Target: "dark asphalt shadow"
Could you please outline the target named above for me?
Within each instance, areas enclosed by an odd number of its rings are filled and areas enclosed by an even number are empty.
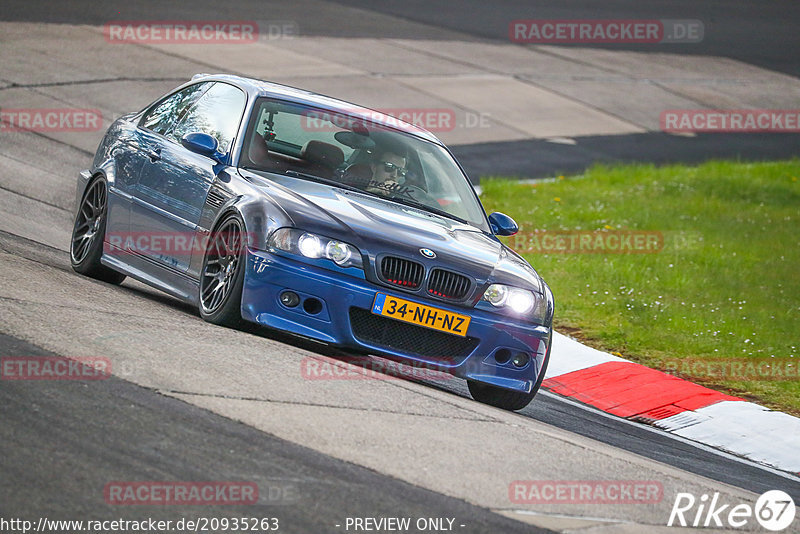
[[[311,533],[342,532],[347,517],[452,517],[459,533],[549,532],[518,522],[460,500],[447,497],[283,440],[218,415],[111,376],[104,380],[3,380],[0,384],[0,517],[28,519],[36,523],[38,518],[82,520],[170,520],[206,518],[278,518],[281,532]],[[252,482],[258,486],[257,504],[202,505],[115,505],[108,502],[103,491],[108,483],[132,481],[187,482]],[[42,358],[57,356],[13,337],[0,334],[0,355]]]
[[[317,36],[422,39],[453,39],[456,31],[467,38],[509,42],[509,24],[515,19],[545,19],[700,20],[704,28],[703,40],[697,43],[653,44],[582,44],[578,46],[602,49],[728,57],[794,76],[800,75],[800,33],[796,30],[800,17],[800,3],[795,0],[775,0],[768,2],[753,0],[675,0],[668,2],[631,2],[627,0],[608,0],[600,4],[591,0],[499,0],[492,2],[477,0],[385,0],[378,2],[367,0],[284,0],[265,2],[257,0],[232,0],[222,3],[209,0],[197,0],[189,3],[142,0],[137,2],[78,0],[55,2],[44,0],[4,0],[0,20],[101,25],[111,21],[130,20],[247,20],[293,22],[301,35]],[[361,13],[345,7],[358,8]]]
[[[728,133],[698,134],[692,137],[662,133],[644,133],[639,134],[575,137],[575,145],[552,142],[542,139],[450,146],[451,150],[475,184],[484,176],[497,176],[527,178],[553,177],[563,174],[579,174],[596,163],[613,163],[696,164],[715,159],[730,159],[744,161],[759,161],[789,158],[800,156],[800,134],[740,134]]]

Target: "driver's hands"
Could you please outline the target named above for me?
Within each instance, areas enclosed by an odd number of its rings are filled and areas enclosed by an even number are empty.
[[[366,189],[371,192],[380,194],[384,196],[392,196],[395,192],[399,190],[400,186],[398,182],[390,179],[378,184],[372,185]]]

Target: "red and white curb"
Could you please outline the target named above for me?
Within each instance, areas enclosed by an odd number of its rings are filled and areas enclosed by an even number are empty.
[[[680,436],[792,473],[800,473],[800,418],[766,408],[739,398],[724,394],[665,373],[586,346],[562,334],[554,333],[552,352],[543,387],[554,393],[571,398],[617,416],[655,426]]]

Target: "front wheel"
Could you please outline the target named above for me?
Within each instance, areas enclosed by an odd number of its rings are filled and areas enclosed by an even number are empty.
[[[71,237],[70,252],[71,265],[74,271],[96,279],[114,284],[120,284],[126,276],[101,264],[100,260],[103,253],[103,244],[105,235],[108,206],[108,193],[107,182],[102,176],[98,176],[90,184],[85,191],[75,221]]]
[[[246,265],[244,224],[237,214],[230,214],[222,220],[210,237],[203,260],[200,283],[199,309],[202,319],[215,324],[232,327],[241,327],[244,321],[241,316],[241,302],[245,269]]]
[[[530,393],[523,393],[509,390],[471,380],[468,380],[468,388],[473,399],[479,402],[497,407],[503,409],[513,411],[521,410],[525,407],[532,401],[536,394],[536,389]]]
[[[539,376],[530,393],[523,393],[509,390],[470,380],[468,380],[468,388],[473,399],[479,402],[507,410],[514,411],[520,410],[526,407],[533,399],[540,388],[546,373],[550,357],[550,352],[552,344],[552,332],[546,350],[544,362],[540,371]]]

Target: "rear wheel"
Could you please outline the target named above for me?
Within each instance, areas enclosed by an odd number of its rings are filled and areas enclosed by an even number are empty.
[[[540,388],[546,373],[549,361],[552,338],[552,334],[548,344],[545,359],[537,380],[530,393],[523,393],[509,390],[471,380],[468,380],[468,388],[473,399],[479,402],[507,410],[514,411],[520,410],[526,407],[533,399]]]
[[[108,195],[107,182],[102,176],[98,176],[89,185],[83,195],[73,228],[70,249],[71,266],[76,272],[96,279],[115,284],[121,283],[126,276],[101,264],[100,259],[103,253],[103,244],[105,236],[108,202]]]
[[[244,322],[241,315],[241,301],[246,260],[245,255],[245,241],[244,226],[238,215],[230,214],[222,220],[210,237],[204,257],[201,274],[199,308],[202,319],[212,323],[232,327],[240,327]]]

